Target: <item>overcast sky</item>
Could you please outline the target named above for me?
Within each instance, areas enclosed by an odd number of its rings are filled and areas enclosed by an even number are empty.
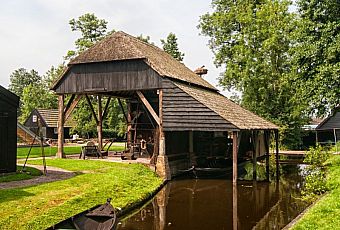
[[[81,35],[71,31],[68,23],[70,19],[78,17],[86,13],[94,13],[99,19],[105,19],[108,23],[108,29],[121,30],[135,36],[142,34],[149,35],[156,45],[160,46],[160,39],[164,39],[171,31],[177,35],[180,50],[185,53],[184,62],[191,70],[204,65],[210,70],[205,78],[216,87],[218,74],[222,71],[216,69],[213,63],[213,55],[211,50],[207,47],[208,37],[200,36],[197,27],[200,15],[212,10],[210,0],[94,0],[11,0],[1,2],[0,15],[0,85],[8,86],[11,72],[19,68],[36,69],[42,76],[52,65],[56,66],[63,61],[63,57],[68,50],[74,49],[74,41]]]

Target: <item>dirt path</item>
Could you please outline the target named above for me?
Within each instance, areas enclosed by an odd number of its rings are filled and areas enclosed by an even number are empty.
[[[17,188],[36,185],[44,183],[68,179],[76,175],[75,173],[70,171],[58,168],[47,166],[47,174],[45,177],[44,175],[33,178],[32,179],[17,181],[6,182],[0,183],[0,189],[6,189]],[[43,171],[43,166],[35,165],[26,165],[28,166],[36,168],[42,171]]]

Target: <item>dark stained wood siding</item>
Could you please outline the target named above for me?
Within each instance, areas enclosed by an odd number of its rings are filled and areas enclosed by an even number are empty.
[[[57,129],[56,125],[55,127],[48,127],[44,119],[39,113],[37,110],[33,110],[30,115],[26,120],[24,124],[24,126],[28,128],[33,132],[38,135],[38,122],[33,122],[33,116],[35,115],[42,121],[41,126],[42,124],[43,133],[44,137],[50,139],[57,139],[58,137],[58,135],[55,131],[55,129]],[[70,127],[64,127],[64,138],[66,139],[70,138]]]
[[[338,111],[334,113],[333,116],[330,117],[318,127],[317,126],[317,130],[325,130],[340,129],[340,111]]]
[[[10,93],[6,97],[6,93],[5,89],[0,86],[0,172],[16,172],[16,162],[17,132],[16,134],[17,126],[17,112],[18,102],[19,98]]]
[[[160,88],[161,77],[141,59],[137,60],[130,60],[118,61],[95,63],[79,64],[72,66],[61,82],[56,88],[56,93],[71,93],[73,94],[91,92],[97,91],[102,92],[137,90],[147,90]]]
[[[219,131],[236,130],[237,128],[229,122],[224,119],[216,113],[192,97],[172,83],[171,80],[164,79],[162,84],[163,92],[163,126],[165,131],[185,131],[189,130],[198,131]]]

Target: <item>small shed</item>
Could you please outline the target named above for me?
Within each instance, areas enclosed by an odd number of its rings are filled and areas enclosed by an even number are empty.
[[[237,158],[242,159],[252,157],[255,164],[258,157],[265,157],[268,162],[267,166],[269,170],[269,135],[273,132],[277,141],[278,127],[227,99],[211,84],[172,57],[163,50],[151,44],[146,43],[134,37],[123,32],[115,32],[69,62],[68,67],[52,87],[59,98],[59,124],[63,124],[78,102],[82,98],[87,100],[97,124],[99,146],[102,147],[102,123],[107,113],[108,104],[111,99],[126,100],[127,110],[124,109],[127,126],[127,146],[133,152],[141,147],[143,142],[147,142],[146,147],[151,158],[149,163],[155,163],[157,173],[164,178],[168,179],[191,167],[210,167],[216,165],[229,165],[233,164],[234,174],[233,180],[236,181],[236,174]],[[63,157],[63,133],[60,125],[58,140],[58,157]],[[96,96],[98,100],[98,109],[93,109],[89,96]],[[102,105],[102,98],[107,98],[107,103]],[[69,100],[65,104],[65,99],[68,94]]]
[[[340,108],[339,106],[335,108],[334,109],[330,116],[329,116],[320,123],[316,128],[316,138],[318,143],[323,144],[334,144],[339,141],[340,131]]]
[[[19,97],[4,88],[4,87],[0,86],[0,172],[16,172],[16,165],[17,143],[17,132],[16,134],[17,126],[17,109],[19,105]]]
[[[58,120],[58,110],[56,109],[34,109],[26,120],[24,124],[24,126],[25,126],[35,133],[38,134],[38,123],[39,119],[41,122],[42,132],[44,137],[50,139],[57,139],[58,137],[58,128],[57,130],[58,124],[57,126]],[[65,122],[64,127],[64,132],[65,138],[70,138],[70,129],[73,127],[74,123],[72,119],[70,118]]]

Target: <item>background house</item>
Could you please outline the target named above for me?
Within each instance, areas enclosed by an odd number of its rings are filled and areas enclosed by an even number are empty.
[[[16,172],[16,150],[17,136],[16,132],[17,128],[17,109],[19,105],[19,97],[4,88],[0,85],[0,172]]]
[[[317,141],[318,143],[323,144],[333,144],[339,141],[340,131],[340,107],[336,107],[332,112],[330,116],[329,116],[325,119],[316,127]]]
[[[41,121],[42,131],[44,137],[50,139],[57,139],[58,137],[57,122],[58,124],[58,110],[56,109],[36,109],[31,112],[31,113],[29,117],[25,120],[24,126],[28,127],[30,130],[37,134],[38,130],[38,123],[39,119]],[[65,122],[64,127],[65,139],[70,138],[70,128],[72,128],[74,123],[73,122],[71,118],[69,120]]]

